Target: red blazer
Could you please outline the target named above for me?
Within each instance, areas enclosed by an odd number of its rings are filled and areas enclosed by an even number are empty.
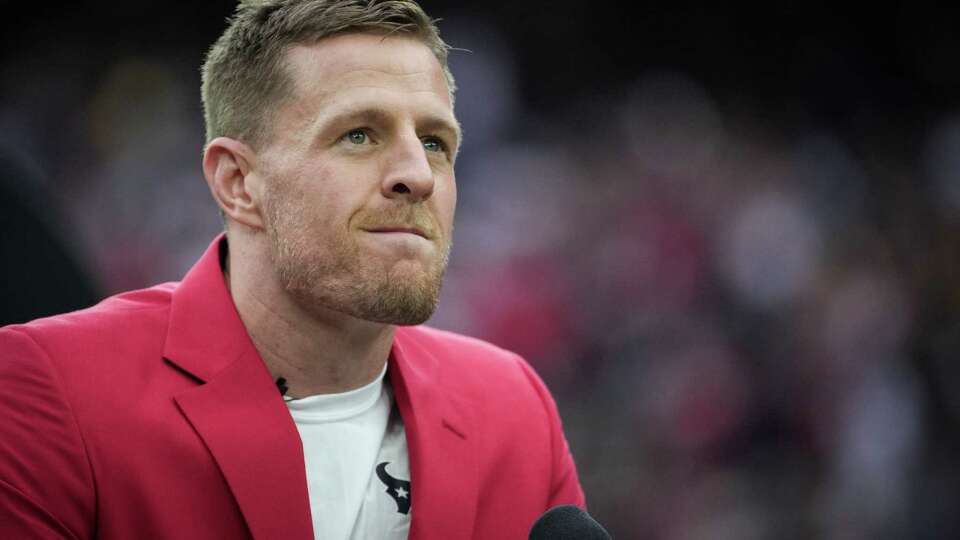
[[[217,239],[181,283],[170,283],[113,297],[90,309],[0,329],[0,538],[205,539],[309,540],[313,538],[301,443],[291,416],[244,328],[221,276]],[[552,505],[571,503],[583,506],[584,498],[554,402],[540,379],[520,357],[481,341],[424,327],[398,327],[387,369],[406,428],[411,465],[411,539],[525,539],[533,521]]]

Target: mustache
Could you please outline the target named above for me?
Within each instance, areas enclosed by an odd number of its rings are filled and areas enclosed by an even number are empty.
[[[422,233],[427,239],[434,240],[443,235],[438,222],[431,212],[422,206],[407,206],[403,207],[389,207],[375,211],[365,211],[355,217],[357,227],[365,230],[388,229],[415,229]]]

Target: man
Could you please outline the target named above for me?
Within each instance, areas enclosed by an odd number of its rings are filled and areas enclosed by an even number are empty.
[[[202,76],[208,136],[202,170],[224,217],[226,230],[182,281],[115,296],[90,309],[0,330],[0,538],[250,538],[261,539],[356,538],[525,538],[532,522],[552,505],[585,503],[553,400],[531,368],[518,356],[477,340],[418,326],[434,311],[450,245],[456,193],[453,169],[461,133],[452,109],[453,82],[446,65],[447,49],[429,18],[411,1],[317,0],[243,3],[208,56]]]

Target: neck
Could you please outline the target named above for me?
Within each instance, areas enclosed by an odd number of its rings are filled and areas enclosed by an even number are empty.
[[[395,326],[371,322],[323,308],[306,311],[289,296],[269,269],[256,267],[250,262],[264,259],[243,253],[231,243],[224,274],[228,288],[245,327],[273,379],[285,378],[287,389],[286,395],[297,398],[319,394],[346,392],[368,384],[380,374],[389,355]]]

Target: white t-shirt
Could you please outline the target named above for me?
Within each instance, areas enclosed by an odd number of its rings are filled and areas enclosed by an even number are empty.
[[[379,377],[368,385],[345,393],[317,395],[286,402],[303,442],[307,480],[315,540],[407,539],[411,516],[411,492],[407,445],[402,420],[394,404],[392,390],[385,380],[386,366]]]

